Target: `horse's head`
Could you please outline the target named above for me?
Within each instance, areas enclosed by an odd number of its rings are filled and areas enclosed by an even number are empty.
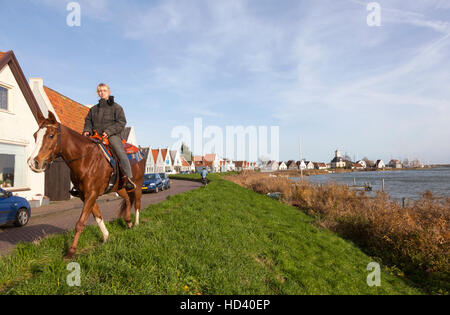
[[[40,123],[38,131],[34,133],[35,143],[35,147],[33,152],[27,161],[29,166],[34,172],[39,173],[43,172],[49,167],[51,163],[58,155],[59,150],[61,150],[60,137],[60,131],[61,133],[60,125],[57,121],[53,113],[50,111],[47,119],[43,119]]]

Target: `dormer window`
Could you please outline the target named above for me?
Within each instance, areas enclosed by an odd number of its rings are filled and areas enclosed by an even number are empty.
[[[0,86],[0,109],[4,110],[8,110],[8,89],[4,87]]]

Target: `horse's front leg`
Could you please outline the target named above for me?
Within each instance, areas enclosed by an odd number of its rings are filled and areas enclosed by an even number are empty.
[[[91,193],[90,195],[86,196],[84,196],[84,203],[82,212],[80,217],[76,225],[75,231],[76,231],[74,239],[71,247],[68,252],[66,256],[66,258],[71,259],[76,252],[77,246],[79,239],[80,236],[84,229],[86,223],[94,205],[98,196],[96,193]]]

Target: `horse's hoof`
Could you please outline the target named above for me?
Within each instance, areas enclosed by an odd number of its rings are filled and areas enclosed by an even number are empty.
[[[71,250],[70,248],[67,254],[66,253],[65,259],[69,259],[68,260],[72,259],[76,252],[76,249],[71,248]]]
[[[128,224],[127,222],[127,226],[130,230],[131,229],[133,225],[130,221]]]
[[[107,243],[109,240],[109,236],[105,237],[104,236],[103,243]]]

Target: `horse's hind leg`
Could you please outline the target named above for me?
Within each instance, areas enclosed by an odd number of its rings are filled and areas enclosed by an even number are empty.
[[[116,192],[123,198],[123,201],[121,205],[120,214],[123,217],[127,224],[127,227],[130,228],[132,227],[131,216],[130,211],[131,213],[131,203],[130,198],[128,194],[124,188]]]
[[[107,242],[109,237],[109,233],[106,227],[100,211],[99,207],[97,203],[96,202],[92,210],[93,215],[102,233],[104,242],[105,243]]]
[[[135,209],[136,213],[135,218],[135,226],[138,226],[139,224],[139,216],[141,209],[141,202],[142,190],[139,188],[133,192],[135,195]]]

